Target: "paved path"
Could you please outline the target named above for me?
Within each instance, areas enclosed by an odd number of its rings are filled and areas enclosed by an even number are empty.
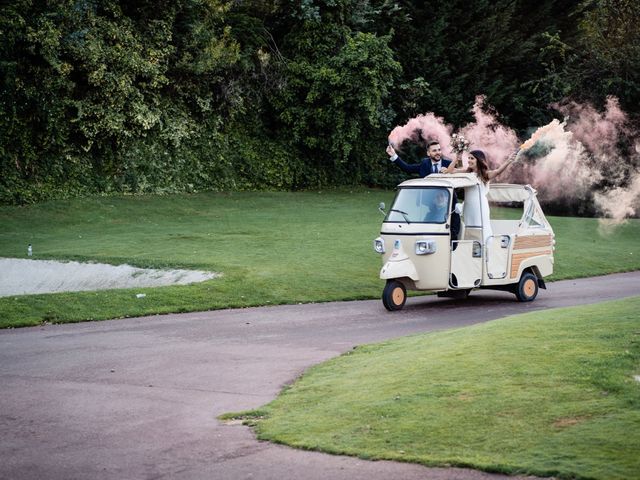
[[[640,294],[640,272],[553,283],[531,304],[516,303],[512,294],[486,291],[474,292],[468,300],[438,299],[434,297],[411,298],[402,312],[387,313],[379,301],[284,306],[173,315],[0,331],[0,478],[5,479],[279,479],[478,479],[502,477],[463,469],[429,469],[416,465],[387,462],[374,462],[296,450],[255,440],[249,428],[222,424],[215,419],[220,413],[255,408],[273,399],[284,384],[291,381],[306,368],[362,344],[405,335],[467,325],[522,312],[596,302]]]

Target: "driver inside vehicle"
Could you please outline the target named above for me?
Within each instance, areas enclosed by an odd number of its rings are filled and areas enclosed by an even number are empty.
[[[442,223],[446,222],[448,214],[448,194],[443,190],[438,190],[433,197],[429,205],[429,211],[426,216],[424,221],[430,223]]]

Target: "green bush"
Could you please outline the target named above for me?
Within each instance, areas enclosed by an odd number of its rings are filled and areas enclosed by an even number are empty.
[[[456,0],[441,5],[407,2],[336,0],[281,2],[213,0],[57,1],[8,0],[0,6],[0,203],[24,204],[49,198],[93,194],[193,191],[203,189],[296,189],[345,185],[392,186],[399,173],[384,162],[385,137],[392,128],[418,113],[433,111],[459,127],[470,120],[469,108],[477,94],[484,94],[509,125],[519,130],[551,120],[549,105],[566,97],[602,104],[608,94],[616,94],[633,121],[638,119],[638,6],[626,0],[607,1],[467,2]],[[632,171],[634,159],[625,159]]]

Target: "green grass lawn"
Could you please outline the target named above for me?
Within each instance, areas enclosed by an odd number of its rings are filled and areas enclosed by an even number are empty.
[[[0,327],[34,325],[44,322],[68,322],[153,314],[272,304],[372,298],[379,297],[384,283],[378,279],[381,258],[372,251],[372,241],[378,234],[382,217],[376,208],[380,200],[390,204],[394,192],[373,190],[317,192],[204,193],[192,195],[101,197],[49,202],[27,207],[0,207],[0,256],[25,258],[27,243],[33,243],[34,258],[47,259],[88,260],[116,264],[126,263],[142,267],[175,267],[205,269],[223,273],[222,278],[187,286],[21,296],[0,298]],[[596,219],[550,218],[557,235],[556,270],[552,280],[640,269],[640,222],[634,219],[608,237],[599,236]],[[134,297],[137,292],[147,293],[144,299]],[[494,217],[511,213],[495,211]]]
[[[520,315],[461,329],[412,336],[359,348],[309,370],[296,382],[284,390],[276,400],[259,410],[224,417],[245,419],[256,428],[259,438],[297,447],[366,458],[406,461],[433,466],[460,466],[512,474],[521,473],[564,478],[617,479],[640,478],[640,383],[633,378],[640,373],[640,297],[613,302]]]

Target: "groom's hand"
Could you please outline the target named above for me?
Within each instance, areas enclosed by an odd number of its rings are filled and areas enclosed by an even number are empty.
[[[386,149],[386,153],[389,155],[390,159],[391,162],[395,161],[398,157],[398,156],[394,148],[390,145],[388,145]]]

